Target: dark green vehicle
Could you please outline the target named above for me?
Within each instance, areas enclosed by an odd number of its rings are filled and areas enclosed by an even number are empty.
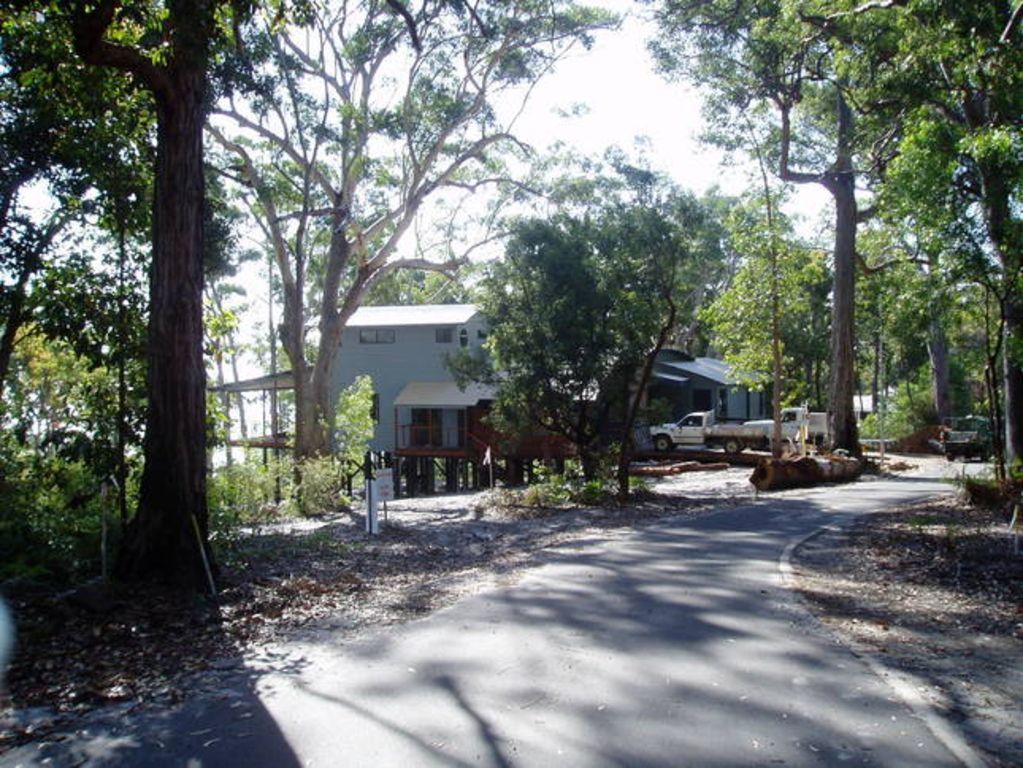
[[[954,461],[958,456],[966,460],[976,458],[982,461],[987,461],[991,454],[991,439],[989,422],[986,418],[977,416],[966,416],[950,419],[948,426],[944,427],[941,439],[943,450],[947,461]]]

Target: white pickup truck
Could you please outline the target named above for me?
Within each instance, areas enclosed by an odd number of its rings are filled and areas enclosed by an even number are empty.
[[[660,451],[668,451],[677,445],[703,445],[709,447],[722,446],[727,453],[738,453],[747,447],[768,450],[773,432],[773,419],[749,421],[741,424],[716,423],[714,411],[702,411],[688,414],[677,422],[656,425],[649,428],[655,448]],[[807,441],[818,444],[824,442],[828,434],[827,413],[809,412],[804,406],[782,409],[782,438],[789,440],[797,440],[802,427],[807,426]]]

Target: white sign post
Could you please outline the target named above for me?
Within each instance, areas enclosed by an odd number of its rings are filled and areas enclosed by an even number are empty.
[[[387,501],[394,500],[394,493],[393,468],[381,468],[376,471],[376,480],[378,496],[383,505],[384,521],[387,522]]]
[[[369,479],[366,483],[366,532],[372,535],[379,535],[378,505],[378,487],[377,480],[373,479]]]
[[[379,500],[387,502],[394,499],[393,469],[389,468],[383,468],[376,470],[375,474],[378,485]]]

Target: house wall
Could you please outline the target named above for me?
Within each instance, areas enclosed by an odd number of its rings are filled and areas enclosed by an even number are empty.
[[[444,363],[445,355],[453,353],[460,349],[460,332],[465,329],[468,349],[478,349],[483,343],[480,333],[486,330],[480,314],[476,314],[463,324],[453,325],[379,326],[347,327],[342,336],[341,348],[335,365],[332,390],[335,399],[342,388],[350,386],[358,375],[368,375],[372,378],[374,391],[379,395],[379,419],[369,448],[376,451],[393,451],[395,447],[395,400],[403,388],[410,382],[449,382],[453,378]],[[394,343],[360,344],[360,331],[373,328],[394,331]],[[439,344],[436,340],[437,327],[452,328],[452,342]],[[452,413],[444,418],[456,419],[458,414]]]

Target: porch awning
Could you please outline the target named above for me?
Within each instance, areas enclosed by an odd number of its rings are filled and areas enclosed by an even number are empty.
[[[285,371],[275,374],[270,374],[242,381],[227,383],[222,386],[208,386],[209,391],[244,392],[253,392],[275,390],[288,390],[294,388],[293,376],[291,371]]]
[[[497,392],[491,387],[479,384],[470,384],[462,391],[454,381],[445,382],[411,382],[403,388],[394,402],[394,406],[437,407],[466,407],[475,405],[481,400],[493,400]]]

